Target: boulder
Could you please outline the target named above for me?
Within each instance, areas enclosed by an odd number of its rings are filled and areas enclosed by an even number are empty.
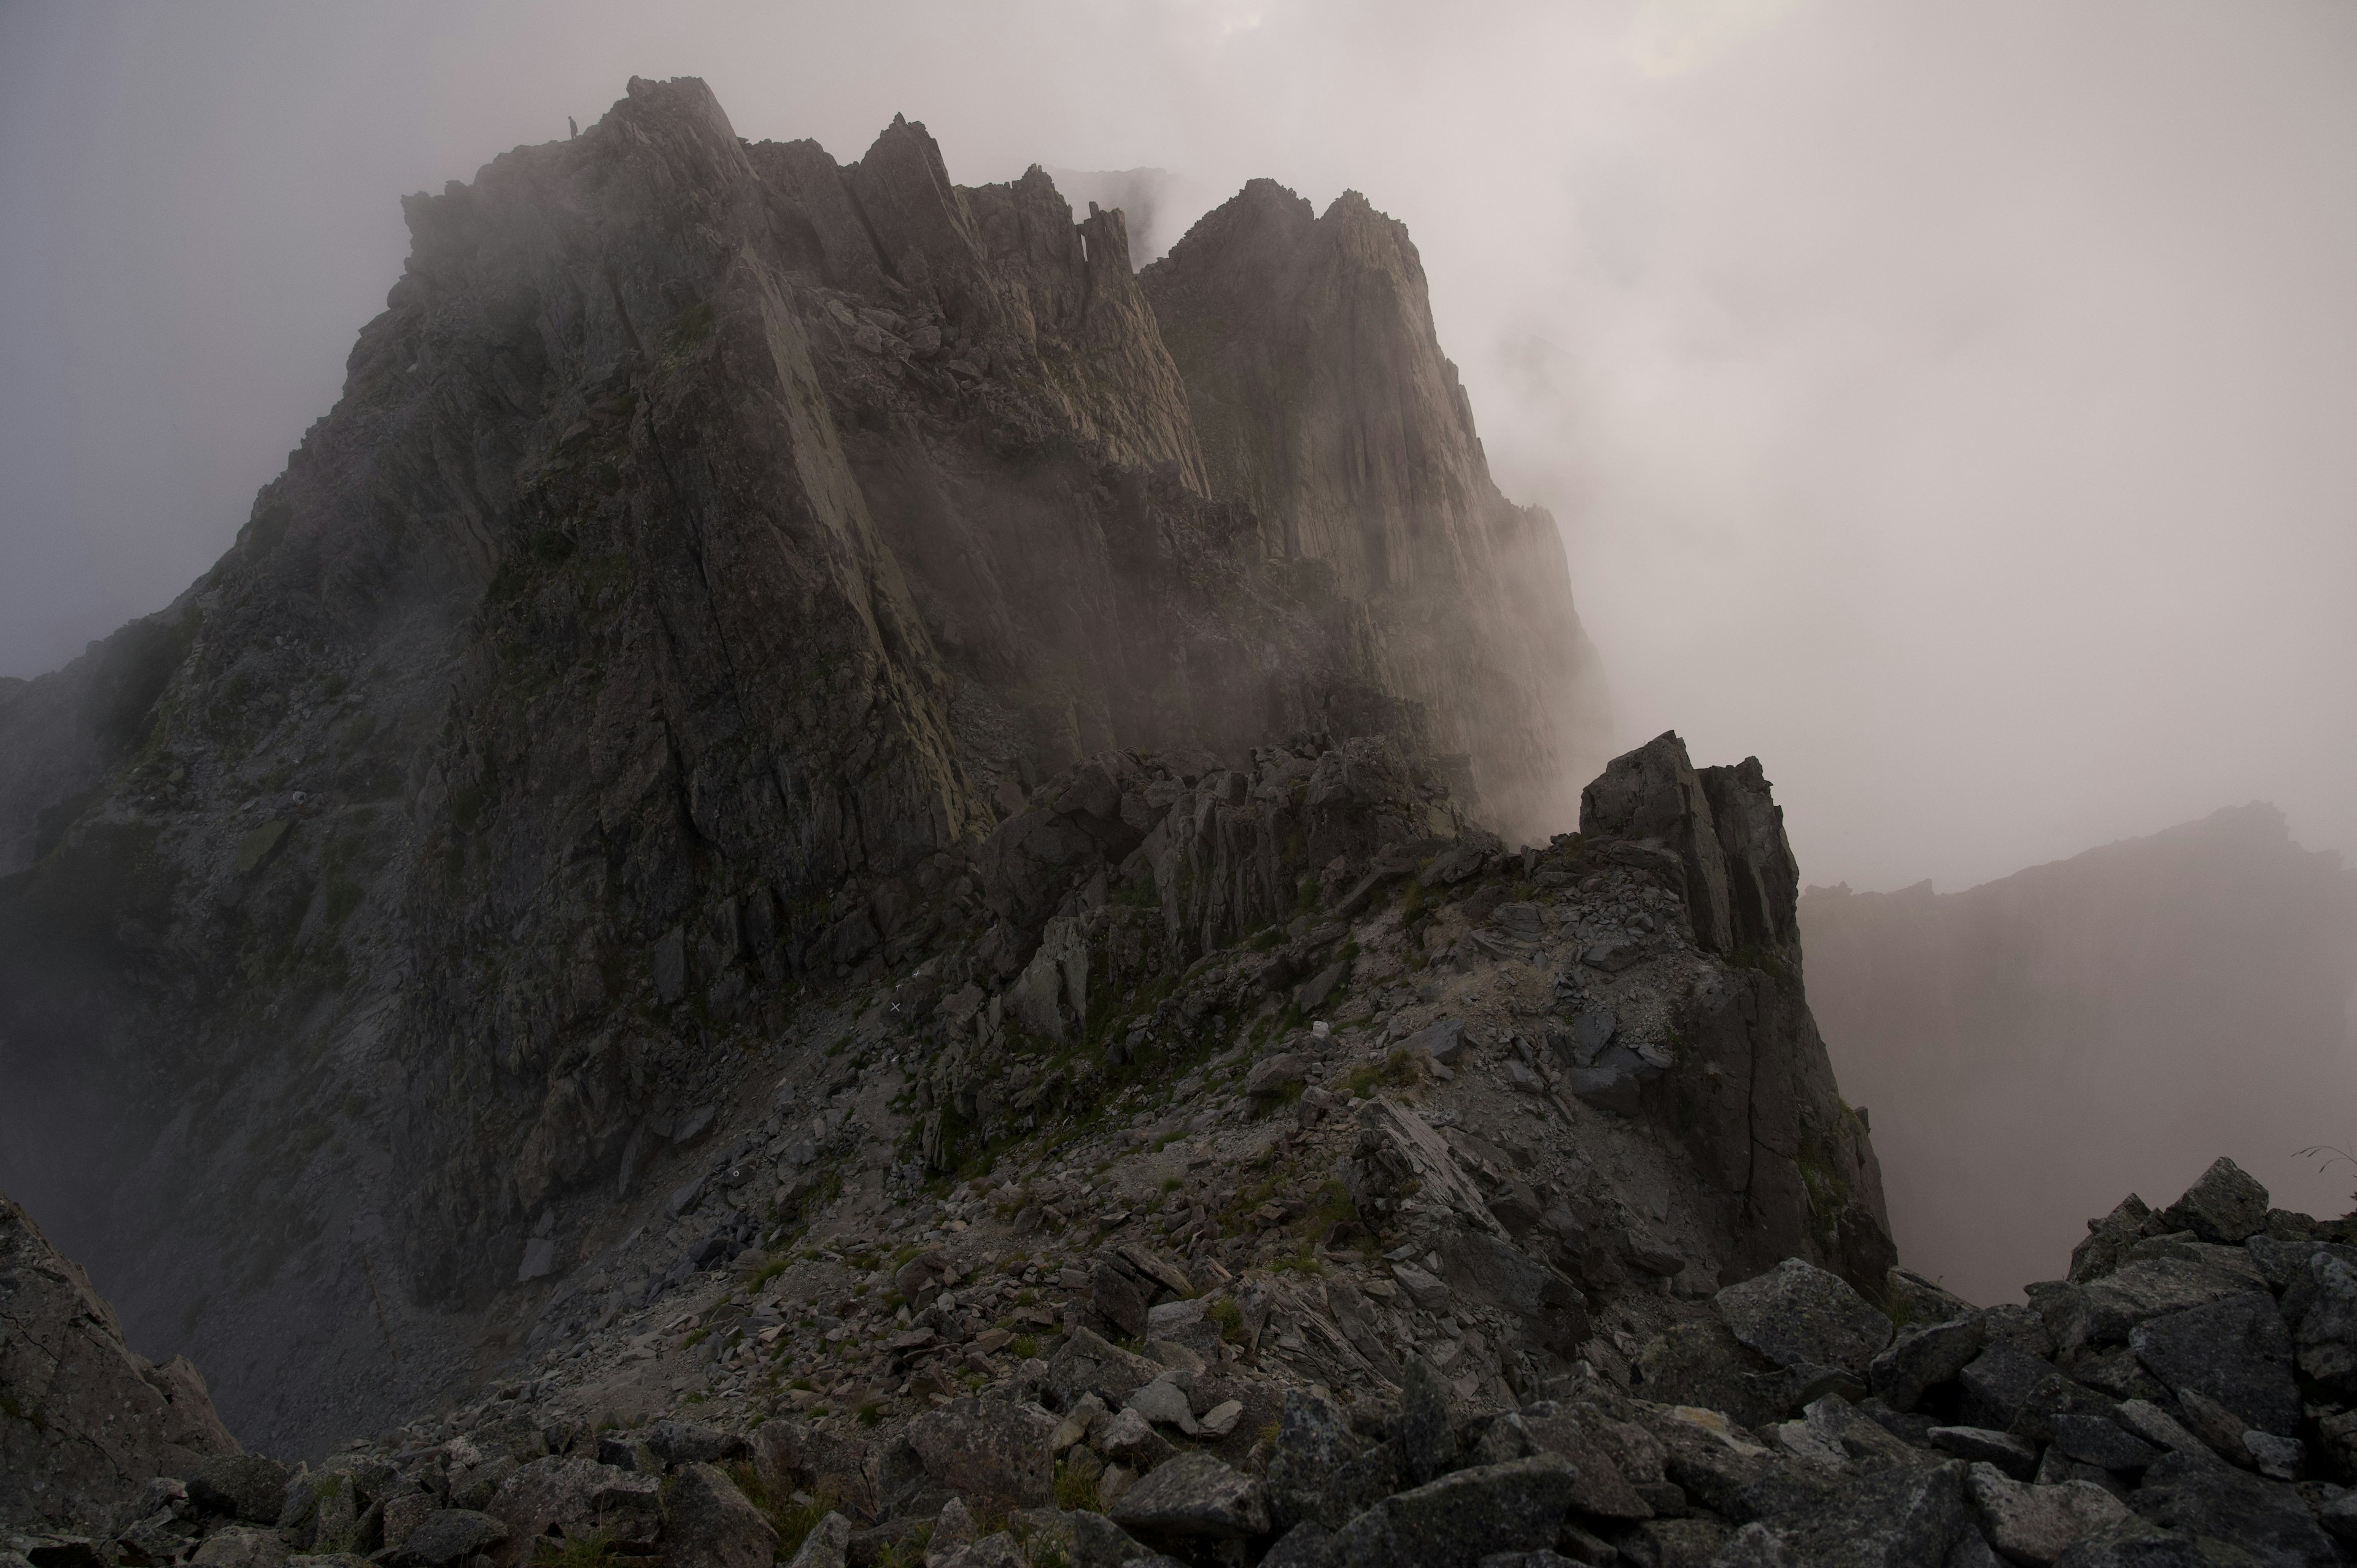
[[[1786,1539],[1794,1564],[1925,1565],[1947,1563],[1950,1552],[1975,1535],[1963,1487],[1966,1466],[1953,1461],[1932,1465],[1894,1466],[1868,1470],[1831,1495],[1803,1502],[1795,1511],[1772,1511],[1769,1520]]]
[[[1861,1373],[1891,1339],[1890,1321],[1839,1276],[1797,1259],[1787,1259],[1767,1273],[1720,1290],[1714,1300],[1717,1314],[1737,1339],[1781,1366],[1807,1363],[1838,1366]]]
[[[1926,1434],[1934,1447],[1975,1466],[1991,1466],[2013,1479],[2026,1481],[2036,1472],[2040,1457],[2036,1446],[2008,1433],[1972,1426],[1934,1426]]]
[[[812,1528],[786,1568],[846,1568],[847,1551],[852,1532],[850,1523],[840,1512],[831,1511]]]
[[[1441,1065],[1453,1068],[1461,1062],[1466,1046],[1466,1027],[1462,1019],[1449,1018],[1434,1023],[1410,1035],[1404,1043],[1405,1048]]]
[[[1076,1510],[1071,1515],[1071,1568],[1118,1568],[1138,1558],[1151,1558],[1154,1553],[1103,1515],[1091,1510]]]
[[[392,1568],[447,1568],[490,1551],[506,1538],[506,1526],[490,1515],[472,1509],[447,1509],[430,1511],[410,1530],[398,1548],[392,1552],[387,1560]]]
[[[617,1546],[651,1548],[662,1529],[660,1482],[656,1477],[620,1468],[576,1455],[544,1456],[523,1466],[504,1482],[485,1511],[503,1525],[508,1532],[500,1556],[511,1561],[523,1560],[531,1544],[552,1535],[580,1541],[600,1533]]]
[[[1357,1568],[1473,1568],[1491,1554],[1548,1549],[1555,1540],[1577,1488],[1572,1466],[1559,1455],[1544,1454],[1507,1463],[1464,1469],[1386,1498],[1357,1516],[1336,1533],[1330,1546],[1333,1561]]]
[[[2307,1256],[2288,1275],[2280,1310],[2292,1326],[2296,1358],[2300,1372],[2344,1398],[2357,1398],[2357,1265],[2334,1252],[2319,1250]]]
[[[1268,1509],[1261,1483],[1201,1451],[1183,1452],[1146,1476],[1122,1494],[1110,1515],[1116,1523],[1148,1539],[1236,1539],[1265,1534],[1269,1527]]]
[[[1114,1346],[1084,1326],[1071,1333],[1049,1363],[1046,1386],[1057,1404],[1067,1407],[1087,1394],[1094,1393],[1109,1406],[1118,1406],[1139,1388],[1163,1375],[1166,1369],[1152,1360]]]
[[[2205,1241],[2238,1245],[2266,1229],[2270,1197],[2266,1187],[2226,1157],[2218,1158],[2179,1199],[2161,1214],[2169,1229],[2190,1230]]]
[[[2157,1461],[2127,1501],[2139,1516],[2213,1546],[2210,1560],[2231,1563],[2244,1561],[2298,1568],[2327,1568],[2341,1558],[2296,1489],[2239,1471],[2202,1454],[2170,1454]]]
[[[1535,1406],[1515,1417],[1527,1435],[1533,1452],[1556,1455],[1570,1464],[1575,1479],[1572,1505],[1574,1513],[1598,1519],[1635,1521],[1652,1517],[1654,1510],[1637,1492],[1619,1466],[1598,1444],[1577,1417]]]
[[[1331,1531],[1394,1489],[1400,1479],[1394,1448],[1387,1444],[1367,1448],[1355,1438],[1343,1413],[1321,1394],[1290,1388],[1285,1393],[1266,1471],[1266,1490],[1273,1523],[1282,1530],[1310,1520]]]
[[[2139,1472],[2158,1458],[2164,1450],[2136,1436],[2117,1421],[2090,1414],[2063,1413],[2052,1417],[2053,1445],[2072,1459],[2114,1472]]]
[[[658,1421],[646,1429],[643,1440],[648,1447],[667,1467],[693,1464],[715,1464],[748,1456],[751,1448],[745,1436],[702,1423],[673,1420]]]
[[[966,1398],[920,1414],[909,1423],[905,1435],[929,1476],[938,1484],[997,1508],[1035,1507],[1048,1502],[1052,1493],[1053,1465],[1049,1444],[1059,1423],[1039,1406]]]
[[[830,1497],[862,1517],[872,1517],[877,1504],[866,1445],[823,1431],[804,1421],[781,1415],[764,1422],[753,1434],[754,1462],[763,1486],[774,1496],[782,1497],[799,1489]]]
[[[2128,1518],[2127,1508],[2110,1493],[2090,1482],[2077,1479],[2055,1486],[2029,1485],[2007,1477],[1988,1464],[1975,1464],[1968,1474],[1967,1489],[1989,1544],[2011,1562],[2050,1568],[2070,1545]]]
[[[2274,1302],[2263,1294],[2245,1294],[2147,1321],[2134,1331],[2130,1343],[2141,1363],[2173,1391],[2199,1391],[2233,1412],[2248,1426],[2286,1438],[2298,1433],[2302,1405],[2293,1370],[2294,1345]]]
[[[2010,1345],[1993,1345],[1965,1368],[1959,1380],[1964,1390],[1966,1423],[1995,1427],[2037,1442],[2049,1441],[2051,1434],[2051,1417],[2061,1412],[2106,1413],[2110,1402],[2069,1379],[2050,1364]]]
[[[1947,1321],[1902,1328],[1889,1345],[1873,1357],[1866,1370],[1871,1391],[1895,1411],[1914,1411],[1927,1390],[1957,1378],[1985,1347],[1986,1336],[1982,1316],[1973,1314]]]
[[[671,1480],[665,1500],[665,1520],[661,1545],[665,1568],[770,1568],[779,1545],[776,1530],[724,1472],[709,1463],[694,1462],[680,1466]]]
[[[1308,1078],[1300,1058],[1290,1052],[1281,1052],[1256,1061],[1247,1074],[1244,1083],[1245,1093],[1252,1099],[1265,1099],[1277,1097],[1303,1085]]]
[[[232,1455],[206,1458],[188,1479],[188,1501],[202,1512],[220,1514],[260,1524],[275,1525],[281,1513],[291,1472],[286,1465],[260,1455]]]
[[[1398,1441],[1407,1476],[1412,1484],[1422,1486],[1455,1467],[1458,1450],[1448,1385],[1440,1372],[1423,1356],[1411,1354],[1404,1365]]]
[[[190,1560],[198,1568],[276,1568],[289,1557],[289,1550],[274,1530],[239,1524],[215,1531],[199,1544]],[[44,1553],[36,1548],[34,1568],[84,1568],[54,1551]],[[92,1557],[86,1568],[102,1568],[104,1559]]]

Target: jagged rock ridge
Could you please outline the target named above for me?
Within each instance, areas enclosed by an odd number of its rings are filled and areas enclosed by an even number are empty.
[[[1463,574],[1426,594],[1419,632],[1308,538],[1297,547],[1203,460],[1194,394],[1129,263],[1119,212],[1074,219],[1044,177],[962,190],[920,126],[898,120],[854,166],[809,144],[744,144],[699,82],[643,83],[577,140],[513,151],[441,195],[410,199],[410,265],[352,351],[345,395],[261,496],[235,547],[177,604],[55,676],[0,693],[2,769],[0,1052],[35,1095],[11,1103],[2,1175],[91,1258],[135,1329],[199,1354],[234,1426],[276,1442],[377,1423],[511,1356],[503,1295],[550,1205],[643,1170],[739,1047],[787,1038],[810,993],[875,987],[933,955],[998,990],[1073,918],[1146,873],[1166,914],[1152,961],[1177,966],[1284,917],[1369,857],[1463,838],[1471,819],[1526,816],[1528,778],[1580,744],[1530,714],[1487,739],[1433,709],[1443,624],[1513,623],[1510,575]],[[1114,822],[1067,803],[1075,763],[1157,757]],[[1529,521],[1479,509],[1441,518],[1454,551]],[[1438,366],[1421,306],[1386,318],[1397,354]],[[1448,406],[1453,483],[1469,483],[1461,402]],[[1050,869],[1030,886],[991,871],[1019,854]],[[1418,540],[1429,519],[1392,511],[1385,537]],[[1405,299],[1395,245],[1372,285]]]

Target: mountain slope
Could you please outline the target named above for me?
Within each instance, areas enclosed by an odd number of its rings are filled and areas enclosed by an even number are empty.
[[[234,548],[169,611],[123,631],[62,672],[0,693],[0,1067],[27,1090],[0,1109],[0,1176],[94,1271],[143,1347],[195,1354],[236,1430],[279,1445],[381,1423],[511,1354],[517,1259],[554,1198],[611,1183],[819,992],[877,986],[930,958],[972,952],[1004,984],[1082,885],[987,891],[983,841],[1084,757],[1152,752],[1194,780],[1297,736],[1314,757],[1358,745],[1389,814],[1323,838],[1278,822],[1200,847],[1175,940],[1189,953],[1268,923],[1348,856],[1516,816],[1516,794],[1451,793],[1432,661],[1386,604],[1298,551],[1204,460],[1191,395],[1129,262],[1118,211],[1075,220],[1045,176],[961,189],[921,126],[897,120],[854,165],[809,144],[745,144],[700,82],[642,82],[577,140],[512,151],[440,195],[409,199],[409,266],[352,350],[343,396],[262,494]],[[1496,579],[1452,584],[1458,623],[1490,618]],[[1071,865],[1070,825],[1044,819],[1022,853]]]

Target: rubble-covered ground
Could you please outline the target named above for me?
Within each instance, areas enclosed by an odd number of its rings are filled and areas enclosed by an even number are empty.
[[[777,1039],[679,1073],[706,1097],[666,1110],[606,1190],[544,1209],[511,1290],[539,1316],[522,1345],[483,1348],[482,1383],[441,1416],[294,1465],[225,1452],[188,1407],[185,1369],[108,1372],[169,1394],[179,1436],[138,1490],[127,1469],[0,1494],[34,1564],[241,1565],[350,1552],[397,1568],[658,1558],[675,1568],[800,1563],[2331,1563],[2357,1536],[2357,1255],[2342,1226],[2269,1209],[2265,1190],[2225,1161],[2165,1211],[2127,1199],[2029,1305],[1977,1309],[1892,1264],[1862,1114],[1839,1103],[1800,997],[1789,857],[1756,765],[1695,771],[1666,736],[1591,785],[1580,834],[1515,853],[1472,831],[1423,833],[1437,799],[1369,747],[1268,748],[1252,776],[1152,757],[1109,756],[1042,786],[970,864],[942,866],[903,952],[804,953],[805,1002]],[[48,1410],[54,1471],[71,1425],[105,1427],[104,1397],[74,1402],[62,1335],[96,1366],[112,1324],[24,1221],[0,1357],[14,1416]],[[1291,891],[1289,918],[1252,921],[1256,842],[1318,838],[1337,851]]]

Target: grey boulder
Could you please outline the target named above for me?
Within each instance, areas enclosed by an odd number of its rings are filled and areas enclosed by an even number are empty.
[[[2144,1366],[2181,1398],[2189,1389],[2209,1396],[2252,1427],[2281,1437],[2296,1434],[2301,1416],[2300,1396],[2293,1372],[2294,1345],[2274,1302],[2264,1294],[2252,1293],[2147,1321],[2134,1331],[2130,1344]]]
[[[672,1478],[666,1499],[666,1520],[661,1545],[665,1568],[770,1568],[780,1544],[775,1530],[726,1474],[710,1464],[692,1463],[680,1467]]]
[[[506,1539],[506,1526],[488,1514],[469,1509],[437,1509],[422,1519],[388,1559],[392,1568],[447,1568],[489,1550]]]
[[[1988,1464],[1975,1464],[1965,1483],[1989,1544],[2012,1562],[2049,1568],[2072,1543],[2126,1520],[2129,1511],[2120,1500],[2090,1481],[2073,1480],[2053,1486],[2030,1485],[2013,1479]]]
[[[1804,1363],[1836,1366],[1862,1373],[1892,1338],[1889,1320],[1837,1275],[1797,1259],[1788,1259],[1763,1274],[1720,1290],[1714,1300],[1719,1316],[1738,1340],[1783,1367]]]
[[[1233,1539],[1265,1534],[1269,1527],[1268,1509],[1261,1482],[1237,1471],[1206,1452],[1189,1451],[1178,1455],[1124,1491],[1110,1515],[1116,1523],[1150,1540],[1159,1537]]]
[[[1494,1553],[1537,1551],[1553,1545],[1577,1486],[1571,1466],[1556,1455],[1541,1455],[1519,1460],[1462,1470],[1384,1499],[1349,1522],[1330,1543],[1334,1560],[1359,1568],[1472,1568]]]

